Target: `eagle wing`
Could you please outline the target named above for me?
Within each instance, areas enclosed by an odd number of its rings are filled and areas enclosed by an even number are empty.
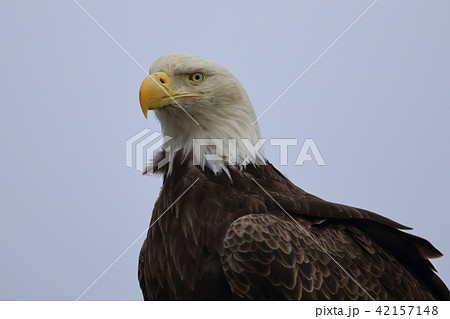
[[[323,220],[304,219],[295,217],[295,221],[268,214],[250,214],[239,218],[232,223],[226,232],[221,260],[226,278],[237,299],[264,300],[349,300],[426,300],[434,298],[427,289],[421,289],[421,284],[391,255],[368,236],[357,228],[351,225]]]

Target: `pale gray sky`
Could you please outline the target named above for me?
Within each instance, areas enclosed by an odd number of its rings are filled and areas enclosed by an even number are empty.
[[[145,121],[138,104],[138,88],[145,74],[72,0],[62,1],[4,1],[0,3],[1,123],[0,210],[0,300],[74,300],[147,228],[161,183],[161,177],[145,177],[125,164],[125,141],[144,127],[159,131],[159,124],[152,115]],[[276,147],[265,147],[268,158],[298,186],[325,199],[372,210],[414,228],[413,233],[427,238],[447,256],[433,262],[446,283],[450,284],[449,201],[450,175],[448,167],[450,150],[449,117],[449,1],[386,1],[380,0],[260,119],[260,127],[264,138],[314,138],[327,165],[319,166],[309,162],[300,167],[293,164],[298,153],[293,146],[287,166],[280,166]],[[198,54],[219,62],[235,74],[246,88],[259,116],[373,1],[248,1],[241,3],[202,1],[79,1],[146,70],[161,54],[182,51]],[[142,238],[83,296],[82,300],[142,300],[137,278],[137,261]]]

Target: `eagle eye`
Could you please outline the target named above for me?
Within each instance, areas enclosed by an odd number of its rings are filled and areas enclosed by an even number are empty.
[[[189,81],[193,82],[194,83],[201,83],[204,79],[205,77],[203,73],[201,72],[195,72],[188,76]]]

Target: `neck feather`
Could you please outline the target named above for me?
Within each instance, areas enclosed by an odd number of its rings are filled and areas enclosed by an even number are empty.
[[[252,124],[256,118],[252,106],[243,108],[235,107],[222,107],[226,112],[201,112],[190,112],[197,123],[186,115],[181,109],[163,110],[155,113],[161,122],[164,136],[166,140],[163,147],[169,161],[169,173],[174,169],[170,164],[173,160],[176,153],[181,152],[185,160],[192,159],[192,165],[197,165],[204,169],[209,168],[216,174],[225,173],[230,176],[228,166],[235,166],[242,168],[250,164],[255,166],[262,165],[266,163],[263,147],[264,141],[261,137],[258,123]]]

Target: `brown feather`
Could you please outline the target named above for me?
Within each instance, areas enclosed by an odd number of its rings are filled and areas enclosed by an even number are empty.
[[[382,216],[361,209],[325,201],[304,191],[293,184],[270,164],[255,167],[251,165],[241,170],[229,166],[231,180],[224,174],[216,175],[207,169],[203,170],[190,164],[192,160],[176,155],[173,165],[177,168],[169,175],[164,167],[157,171],[164,175],[164,182],[153,212],[151,223],[160,218],[149,230],[139,257],[139,281],[145,300],[371,300],[450,300],[449,290],[436,274],[428,259],[442,255],[428,241],[400,230],[409,228]],[[195,185],[175,203],[175,200],[198,179]],[[257,184],[269,192],[269,197]],[[163,212],[172,204],[171,208],[162,216]]]

